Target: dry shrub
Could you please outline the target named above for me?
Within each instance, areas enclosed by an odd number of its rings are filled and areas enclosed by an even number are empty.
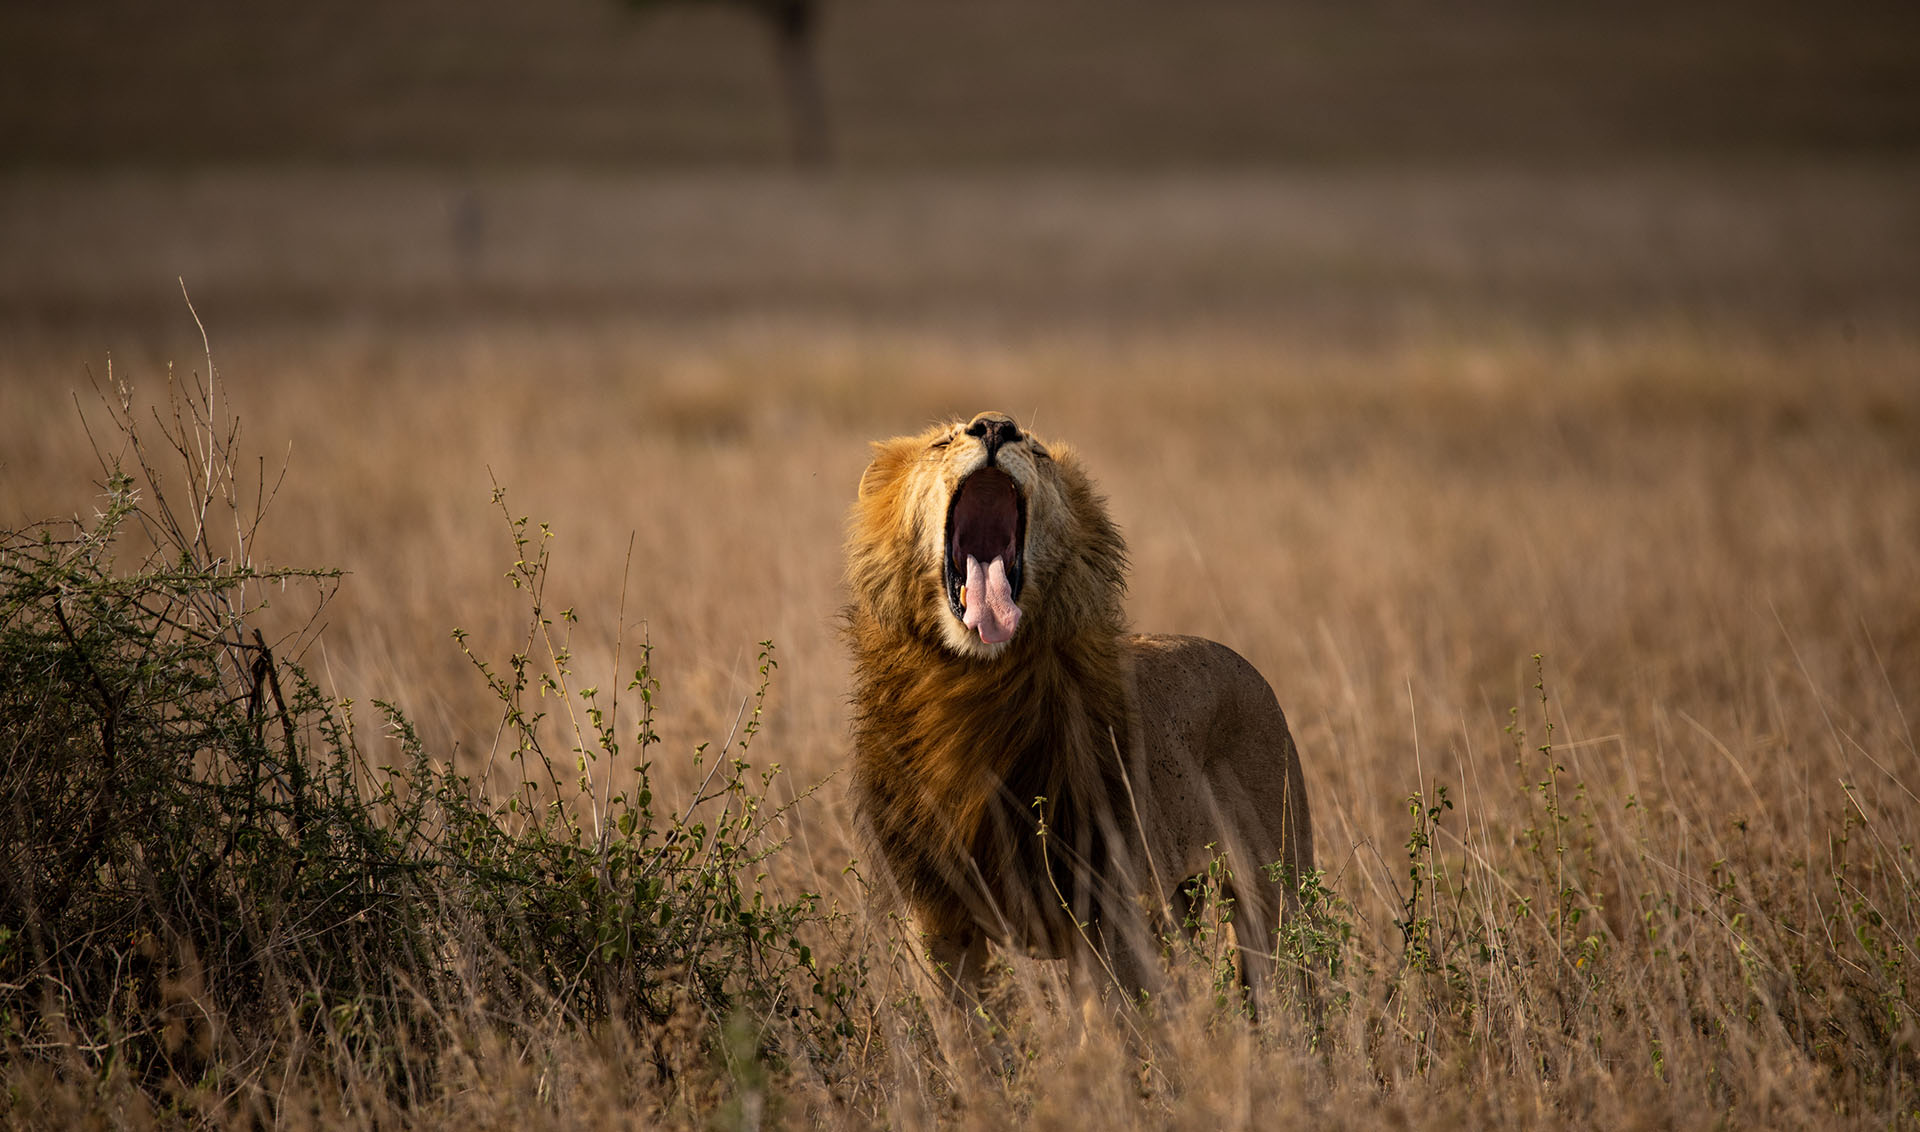
[[[654,682],[643,651],[623,690],[642,704],[628,745],[618,695],[575,686],[566,637],[572,611],[551,615],[544,603],[547,545],[508,513],[517,559],[508,577],[529,597],[527,644],[498,666],[467,652],[501,706],[500,749],[518,787],[497,801],[431,758],[399,710],[379,704],[398,759],[374,766],[353,731],[350,706],[324,695],[286,648],[253,626],[267,594],[301,581],[338,582],[338,571],[259,567],[251,552],[271,491],[237,478],[234,422],[210,374],[174,387],[168,413],[145,425],[124,387],[106,406],[132,471],[105,455],[106,506],[91,522],[6,532],[0,540],[0,732],[6,735],[0,832],[0,1030],[9,1046],[10,1111],[30,1124],[99,1105],[126,1118],[379,1120],[455,1098],[475,1064],[556,1059],[599,1033],[618,1043],[634,1089],[665,1114],[711,1109],[723,1069],[742,1081],[766,1060],[831,1063],[851,1031],[845,1016],[861,973],[818,962],[800,936],[824,925],[819,896],[769,894],[760,868],[781,848],[775,769],[755,772],[747,760],[775,663],[766,645],[750,718],[712,753],[697,797],[669,812],[650,790]],[[526,1100],[565,1106],[614,1082],[556,1067],[540,1074]],[[623,791],[596,767],[620,760],[632,770]],[[544,720],[550,696],[573,716],[564,730]]]

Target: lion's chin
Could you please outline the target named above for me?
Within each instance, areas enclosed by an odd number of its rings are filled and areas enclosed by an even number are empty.
[[[977,631],[954,617],[944,607],[939,615],[944,643],[951,652],[962,658],[985,661],[997,659],[1009,649],[1012,641],[1017,635],[1017,629],[1004,640],[992,641],[983,640]]]

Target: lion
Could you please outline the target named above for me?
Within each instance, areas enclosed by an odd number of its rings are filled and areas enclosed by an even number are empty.
[[[1067,958],[1082,990],[1115,985],[1133,1001],[1154,985],[1163,930],[1188,920],[1193,883],[1222,855],[1245,988],[1256,1004],[1273,967],[1274,932],[1295,898],[1284,878],[1304,878],[1314,862],[1308,802],[1294,743],[1274,692],[1253,666],[1226,646],[1197,637],[1131,634],[1122,609],[1127,567],[1125,543],[1074,451],[1026,433],[1008,414],[987,413],[875,444],[849,520],[846,629],[853,656],[851,791],[862,831],[924,932],[929,954],[957,1003],[976,1000],[990,944],[1045,958]]]

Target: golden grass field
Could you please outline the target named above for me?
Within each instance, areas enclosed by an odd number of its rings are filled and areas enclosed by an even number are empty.
[[[539,1049],[485,1044],[407,1122],[454,1126],[754,1125],[1033,1127],[1906,1127],[1920,1117],[1920,749],[1920,283],[1909,170],[1872,168],[1829,175],[1470,176],[1027,180],[523,179],[482,186],[497,236],[465,275],[441,239],[452,184],[413,174],[301,184],[296,173],[192,181],[14,178],[9,223],[37,234],[0,282],[11,318],[0,360],[0,526],[88,511],[101,475],[81,417],[105,437],[88,378],[115,377],[148,402],[207,362],[170,276],[186,274],[246,450],[287,471],[255,554],[274,563],[347,569],[303,660],[327,690],[401,705],[437,752],[471,770],[484,766],[499,710],[448,636],[457,625],[497,655],[521,632],[506,526],[489,492],[554,529],[552,597],[579,610],[576,669],[609,683],[624,587],[625,657],[646,636],[662,683],[660,781],[689,789],[679,752],[726,737],[770,638],[779,662],[756,755],[807,788],[770,883],[819,887],[849,915],[819,949],[872,962],[859,1043],[834,1067],[652,1081],[616,1033],[561,1034]],[[1012,1053],[915,1006],[911,938],[844,869],[857,856],[843,786],[847,668],[836,634],[842,521],[871,440],[990,406],[1082,451],[1130,542],[1134,625],[1224,640],[1266,674],[1294,726],[1314,807],[1317,854],[1355,932],[1316,1047],[1295,1015],[1250,1028],[1197,1003],[1167,1008],[1134,1041],[1047,1004],[1044,969],[1016,961],[1006,977]],[[389,1099],[292,1082],[318,1124],[395,1121]],[[48,1112],[112,1111],[110,1092],[38,1079]],[[1410,863],[1410,795],[1453,803]],[[291,590],[267,616],[291,630],[313,603]],[[548,233],[517,227],[517,215],[569,217]]]

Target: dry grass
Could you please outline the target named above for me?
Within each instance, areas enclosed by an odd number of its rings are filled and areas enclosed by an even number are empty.
[[[446,634],[458,624],[498,651],[514,633],[506,536],[488,501],[490,474],[557,532],[555,593],[581,610],[581,669],[608,666],[620,592],[654,644],[668,750],[720,737],[754,682],[755,641],[774,638],[782,660],[759,750],[804,784],[832,776],[843,758],[845,669],[835,632],[841,522],[870,439],[990,405],[1084,449],[1131,544],[1135,624],[1226,640],[1267,674],[1295,726],[1315,808],[1318,853],[1356,931],[1318,1049],[1286,1018],[1257,1035],[1198,1006],[1170,1010],[1151,1028],[1149,1069],[1114,1034],[1043,1007],[1046,972],[1016,962],[1007,978],[1015,1055],[975,1057],[970,1036],[917,1012],[905,937],[841,871],[854,852],[839,782],[800,809],[779,884],[819,885],[854,913],[846,933],[816,946],[872,961],[863,1046],[831,1070],[761,1078],[699,1059],[670,1087],[637,1075],[622,1032],[560,1033],[538,1051],[492,1046],[483,1031],[417,1120],[446,1125],[615,1126],[650,1106],[663,1120],[992,1127],[1245,1127],[1303,1118],[1329,1126],[1892,1126],[1920,1113],[1915,997],[1920,760],[1907,714],[1920,709],[1920,341],[1896,319],[1789,318],[1799,263],[1858,285],[1858,310],[1900,311],[1913,293],[1894,256],[1851,275],[1814,240],[1747,281],[1758,301],[1711,318],[1677,300],[1636,302],[1631,251],[1608,260],[1600,234],[1589,272],[1541,254],[1613,302],[1609,319],[1396,319],[1378,335],[1175,319],[1133,330],[1044,318],[1001,332],[912,321],[887,327],[804,312],[665,322],[213,325],[216,354],[253,447],[292,466],[261,549],[272,560],[350,570],[308,663],[325,687],[392,698],[423,724],[430,745],[478,766],[497,717]],[[198,355],[167,334],[100,343],[29,326],[0,360],[0,517],[7,524],[88,508],[93,461],[67,395],[84,361],[150,390]],[[41,1074],[14,1079],[30,1122],[133,1104],[111,1083]],[[287,1115],[376,1122],[391,1101],[309,1081],[286,1085]],[[1443,786],[1454,805],[1433,830],[1407,813]],[[1687,227],[1699,274],[1714,279],[1713,241]],[[1396,263],[1384,245],[1359,245],[1341,263]],[[1435,959],[1409,962],[1404,921]],[[1497,307],[1499,278],[1461,302]],[[1410,864],[1426,890],[1409,911]]]

